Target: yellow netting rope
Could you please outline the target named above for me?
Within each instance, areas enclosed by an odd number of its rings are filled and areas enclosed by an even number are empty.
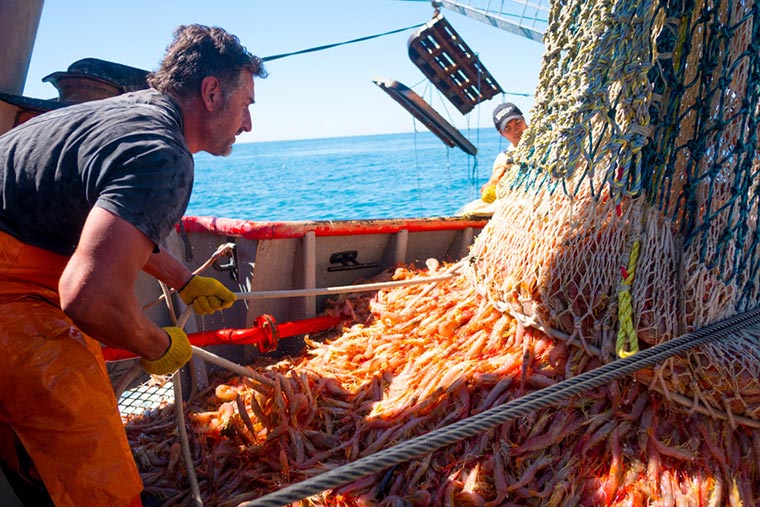
[[[639,253],[640,241],[636,240],[633,244],[629,261],[627,268],[623,268],[623,279],[618,294],[618,322],[619,326],[617,335],[616,350],[618,357],[624,358],[632,355],[639,351],[639,348],[636,330],[633,320],[633,308],[632,297],[630,291],[630,287],[635,276],[635,268]]]

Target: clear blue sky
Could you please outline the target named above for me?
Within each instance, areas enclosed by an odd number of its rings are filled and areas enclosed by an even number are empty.
[[[176,26],[191,23],[219,26],[237,35],[251,52],[263,57],[369,36],[430,21],[434,11],[429,2],[393,0],[220,0],[135,0],[124,2],[106,2],[102,0],[46,0],[24,90],[25,95],[37,98],[56,98],[56,88],[40,80],[49,73],[66,69],[71,62],[86,57],[100,58],[155,71]],[[256,81],[256,103],[252,108],[253,132],[240,137],[239,142],[248,142],[406,132],[415,130],[414,118],[371,81],[378,77],[394,79],[414,89],[461,131],[480,126],[492,128],[491,111],[503,99],[498,95],[463,117],[427,80],[407,56],[407,42],[412,30],[367,41],[268,62],[269,78]],[[444,15],[507,92],[533,94],[537,83],[543,45],[443,9]],[[516,103],[528,116],[533,97],[506,95],[504,99]],[[418,131],[426,128],[417,122]]]

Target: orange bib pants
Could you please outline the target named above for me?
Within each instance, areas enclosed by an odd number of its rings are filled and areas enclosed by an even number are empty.
[[[68,258],[25,244],[0,231],[0,435],[6,435],[6,442],[0,442],[0,451],[7,466],[14,468],[18,463],[7,438],[13,430],[27,451],[57,507],[116,507],[141,505],[139,498],[142,486],[127,440],[115,398],[98,342],[82,334],[61,310],[57,291],[58,281]]]

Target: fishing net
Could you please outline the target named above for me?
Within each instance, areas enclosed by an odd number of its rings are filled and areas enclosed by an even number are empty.
[[[479,291],[523,325],[538,327],[552,336],[574,342],[607,361],[759,306],[759,272],[757,124],[760,34],[757,5],[751,0],[577,2],[554,2],[545,39],[546,48],[530,126],[515,153],[515,164],[499,185],[497,211],[471,251],[469,275]],[[760,419],[760,331],[749,328],[733,341],[690,352],[641,375],[671,398],[689,404]]]

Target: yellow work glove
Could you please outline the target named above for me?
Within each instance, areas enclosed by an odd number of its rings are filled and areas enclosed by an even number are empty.
[[[204,277],[193,275],[183,288],[179,292],[180,297],[187,305],[191,305],[196,313],[200,315],[207,315],[219,310],[230,308],[236,299],[236,295],[226,288],[222,283],[215,279],[210,277]]]
[[[493,184],[488,184],[483,187],[481,194],[481,198],[484,202],[489,203],[494,202],[496,198],[496,186]]]
[[[169,338],[169,346],[162,356],[154,360],[150,360],[145,358],[141,358],[141,364],[145,371],[151,374],[158,375],[167,375],[173,373],[189,361],[192,355],[191,345],[185,332],[180,327],[164,327],[163,329],[167,334]]]

